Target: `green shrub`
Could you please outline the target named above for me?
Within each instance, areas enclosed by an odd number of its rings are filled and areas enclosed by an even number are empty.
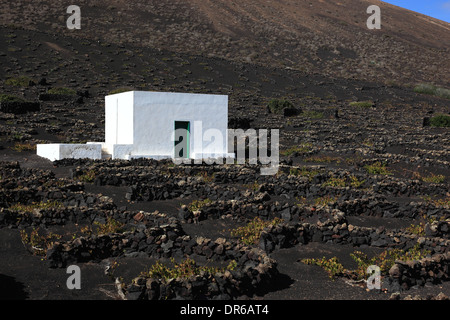
[[[369,259],[366,254],[359,251],[355,251],[349,255],[357,264],[357,269],[353,270],[345,269],[336,257],[328,259],[324,257],[320,259],[302,259],[301,262],[305,264],[321,266],[329,275],[333,279],[337,276],[348,276],[352,274],[356,275],[358,279],[364,279],[367,275],[366,273],[369,266],[374,265],[379,266],[382,275],[385,276],[389,274],[389,270],[395,263],[398,260],[405,262],[411,260],[420,260],[428,256],[432,251],[421,249],[418,243],[416,245],[408,250],[404,250],[395,248],[386,250],[375,256]]]
[[[447,99],[450,99],[450,89],[443,88],[439,87],[434,86],[436,85],[426,83],[423,83],[416,85],[413,90],[417,93],[427,94],[436,96]]]
[[[289,175],[305,177],[308,178],[308,181],[312,181],[316,175],[320,174],[322,172],[319,170],[312,170],[305,167],[298,168],[294,167],[292,167],[291,169],[290,167]]]
[[[443,98],[448,99],[450,99],[450,89],[440,88],[438,87],[435,92],[435,96],[436,95]]]
[[[437,87],[431,84],[423,83],[415,86],[413,90],[415,91],[413,92],[420,93],[434,95],[436,91]]]
[[[212,202],[213,201],[208,198],[207,198],[203,200],[195,200],[191,202],[188,206],[188,210],[191,212],[197,211],[202,209],[205,205],[212,203]]]
[[[48,201],[44,202],[42,201],[40,202],[35,202],[29,205],[26,205],[18,203],[11,206],[9,209],[16,212],[24,214],[25,213],[31,213],[36,209],[40,210],[53,209],[57,209],[62,207],[63,206],[60,202],[56,201]]]
[[[436,127],[450,127],[450,115],[449,115],[440,114],[435,116],[430,119],[430,125]]]
[[[371,101],[356,101],[354,102],[350,102],[349,105],[353,107],[364,108],[372,107],[373,106],[373,102]]]
[[[57,88],[52,88],[48,90],[49,95],[50,94],[63,95],[76,95],[76,90],[68,88],[62,87],[55,87]]]
[[[20,233],[21,239],[23,244],[30,246],[34,254],[42,256],[46,255],[47,250],[53,247],[55,241],[59,240],[63,237],[61,235],[50,233],[46,235],[39,235],[39,227],[38,229],[34,229],[28,234],[25,230],[21,230]]]
[[[25,100],[24,99],[13,95],[7,94],[0,94],[0,102],[25,102]]]
[[[337,257],[333,257],[329,259],[327,259],[324,257],[320,259],[302,259],[301,262],[308,265],[316,265],[322,267],[328,274],[331,279],[333,279],[337,276],[338,276],[342,275],[345,271],[345,270],[342,264],[338,261]]]
[[[323,112],[313,111],[303,111],[301,115],[307,118],[314,119],[322,119],[324,117],[324,113]]]
[[[268,106],[269,109],[271,113],[279,114],[283,112],[284,109],[289,108],[294,108],[294,106],[291,102],[287,100],[277,99],[273,99],[269,101]]]
[[[386,164],[382,164],[381,162],[376,162],[370,165],[365,165],[364,167],[369,174],[375,174],[388,175],[392,175],[391,171],[387,168],[386,169]]]
[[[279,218],[275,218],[270,221],[265,221],[258,217],[256,217],[245,226],[236,228],[231,231],[231,236],[238,236],[242,242],[248,245],[252,245],[257,244],[260,238],[261,233],[264,229],[270,225],[276,225],[283,221]]]
[[[30,78],[26,76],[20,76],[16,77],[8,78],[5,82],[5,84],[13,86],[26,87],[34,84],[34,81]]]
[[[296,153],[306,153],[311,151],[312,144],[308,143],[304,143],[299,146],[294,146],[288,149],[282,151],[279,153],[283,156],[288,156],[292,155]]]
[[[77,177],[77,180],[88,183],[90,183],[94,182],[96,177],[96,173],[95,170],[92,169],[85,172],[85,173]]]
[[[223,273],[228,270],[231,271],[235,269],[237,265],[236,261],[232,260],[227,266],[223,268],[203,266],[197,266],[196,262],[192,259],[188,257],[183,261],[179,263],[175,263],[174,257],[170,259],[173,267],[167,266],[158,261],[150,267],[148,271],[144,272],[141,272],[140,276],[145,277],[167,281],[171,279],[187,279],[193,276],[199,275],[203,273],[215,274],[220,272]]]

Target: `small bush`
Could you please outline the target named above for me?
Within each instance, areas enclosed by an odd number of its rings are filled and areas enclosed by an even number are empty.
[[[34,84],[34,81],[30,78],[26,76],[20,76],[18,77],[14,77],[10,78],[5,81],[5,84],[13,86],[26,87]]]
[[[301,115],[307,118],[314,119],[322,119],[324,117],[324,113],[323,112],[313,111],[303,111]]]
[[[370,165],[365,165],[364,167],[369,174],[375,174],[388,175],[392,175],[392,174],[388,168],[386,168],[386,164],[382,164],[381,162],[375,162],[374,164]]]
[[[203,266],[197,266],[196,262],[189,257],[179,263],[175,263],[174,257],[170,259],[173,266],[171,267],[165,265],[158,261],[149,268],[149,270],[145,272],[141,272],[140,276],[145,277],[156,279],[160,279],[166,282],[171,279],[187,279],[193,276],[199,275],[203,273],[215,274],[220,272],[223,273],[228,270],[231,271],[235,270],[237,264],[235,260],[232,260],[227,266],[223,268]]]
[[[333,257],[329,259],[327,259],[324,257],[320,259],[302,259],[301,262],[308,265],[316,265],[322,267],[328,274],[331,279],[333,279],[337,276],[338,276],[342,275],[345,271],[345,269],[342,264],[338,261],[337,257]]]
[[[48,201],[44,202],[40,201],[42,202],[35,202],[29,205],[26,205],[18,203],[11,206],[9,209],[20,213],[31,213],[36,209],[42,210],[49,209],[54,209],[61,208],[62,206],[61,202],[55,201]]]
[[[39,229],[33,229],[29,235],[24,229],[20,231],[21,240],[24,245],[29,245],[34,254],[42,256],[45,256],[48,249],[52,247],[55,241],[61,239],[62,237],[61,235],[50,233],[47,235],[39,235]]]
[[[231,236],[238,236],[242,242],[248,245],[252,245],[257,244],[260,238],[261,233],[264,229],[270,225],[276,225],[283,221],[279,218],[275,218],[270,221],[265,221],[258,217],[256,217],[245,226],[234,229],[231,232]]]
[[[447,99],[450,99],[450,89],[443,88],[434,86],[434,85],[426,83],[422,83],[417,85],[416,85],[413,90],[417,93],[427,94],[436,96]]]
[[[415,91],[413,92],[420,93],[434,95],[436,91],[437,88],[433,85],[431,84],[423,83],[415,86],[413,90]]]
[[[188,206],[188,210],[191,212],[198,211],[202,209],[205,205],[212,203],[212,202],[213,201],[208,198],[207,198],[203,200],[195,200],[191,202]]]
[[[7,94],[0,94],[0,102],[25,102],[25,100],[24,99],[13,95]]]
[[[305,177],[311,182],[315,176],[321,173],[321,171],[319,170],[309,170],[305,167],[299,168],[292,167],[294,168],[290,168],[290,170],[289,175]]]
[[[124,230],[124,224],[110,217],[108,217],[107,221],[104,225],[96,221],[94,224],[97,228],[97,233],[100,235],[115,233],[122,233]]]
[[[36,146],[35,144],[27,143],[23,143],[17,142],[11,149],[18,152],[29,151],[34,151],[36,150]]]
[[[96,174],[94,170],[92,169],[90,170],[89,170],[83,174],[77,177],[76,179],[82,182],[91,183],[95,181]]]
[[[449,115],[440,114],[435,116],[430,119],[430,125],[434,127],[450,127],[450,115]]]
[[[271,113],[278,114],[283,113],[283,110],[289,108],[294,108],[294,105],[289,101],[287,100],[273,99],[269,101],[268,105],[268,109],[269,109]]]
[[[445,176],[443,175],[438,175],[432,174],[429,176],[422,177],[422,179],[424,182],[435,183],[443,183],[445,180]]]
[[[405,262],[411,260],[419,260],[424,258],[432,252],[425,250],[421,250],[418,242],[415,246],[406,251],[401,249],[390,249],[386,250],[370,259],[363,252],[357,251],[349,255],[354,259],[358,266],[356,273],[360,279],[365,277],[367,268],[371,265],[375,265],[380,267],[381,274],[386,276],[389,272],[390,268],[394,265],[396,260],[404,261]]]
[[[450,89],[440,88],[438,87],[436,90],[435,95],[436,95],[442,98],[449,99],[450,99]]]
[[[284,156],[288,156],[297,154],[306,153],[311,151],[311,147],[312,145],[308,143],[305,143],[298,146],[294,146],[286,150],[280,152],[281,155]]]
[[[353,107],[364,108],[372,107],[373,106],[373,102],[371,101],[356,101],[354,102],[350,102],[349,105]]]
[[[356,262],[358,266],[356,270],[346,270],[336,257],[328,259],[324,257],[320,259],[302,259],[301,262],[310,265],[317,265],[322,267],[329,275],[333,279],[337,276],[348,276],[355,275],[359,279],[364,279],[367,275],[366,273],[368,266],[375,265],[380,267],[381,274],[384,276],[388,275],[390,269],[395,263],[398,260],[405,262],[411,260],[419,260],[428,256],[431,252],[427,250],[421,250],[419,244],[406,251],[401,249],[388,249],[370,259],[363,253],[359,251],[355,251],[349,255]]]
[[[68,88],[62,87],[55,87],[57,88],[52,88],[48,90],[48,94],[63,95],[76,95],[76,90]]]

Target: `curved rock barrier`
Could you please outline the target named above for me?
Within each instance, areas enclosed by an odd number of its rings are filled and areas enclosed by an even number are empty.
[[[126,299],[131,300],[161,300],[172,299],[203,300],[207,299],[216,300],[227,300],[234,299],[243,295],[249,296],[269,290],[277,282],[278,271],[276,267],[276,262],[259,249],[244,247],[239,248],[235,246],[233,256],[238,259],[237,266],[232,270],[220,271],[216,273],[202,272],[198,275],[194,275],[187,278],[164,279],[141,276],[134,279],[131,285],[121,288]]]
[[[425,258],[420,260],[402,261],[396,261],[389,271],[389,279],[385,280],[389,285],[389,287],[399,287],[404,290],[410,289],[411,287],[418,286],[422,286],[426,284],[436,284],[441,283],[450,279],[450,251],[443,254],[437,254],[429,258]]]
[[[152,278],[141,276],[133,280],[131,284],[120,287],[127,299],[232,299],[242,295],[249,295],[269,289],[274,283],[278,274],[276,261],[268,257],[261,249],[248,247],[236,242],[231,242],[222,237],[214,240],[202,237],[192,238],[184,233],[178,223],[172,221],[172,223],[130,232],[82,237],[66,242],[55,242],[52,248],[48,249],[45,257],[50,268],[62,268],[70,264],[91,261],[99,261],[106,258],[124,256],[129,257],[143,255],[159,259],[163,258],[193,256],[202,256],[211,261],[234,261],[236,265],[233,269],[215,273],[202,272],[198,275],[183,279],[168,279]]]
[[[325,212],[331,217],[323,221],[319,221],[315,224],[309,223],[302,223],[292,224],[282,223],[275,226],[270,226],[263,231],[260,238],[259,247],[269,253],[276,249],[292,246],[296,244],[306,244],[310,242],[320,242],[340,244],[350,244],[354,246],[372,246],[382,248],[391,248],[408,249],[413,247],[416,243],[420,243],[421,247],[434,253],[447,253],[450,249],[450,243],[448,230],[443,234],[439,232],[444,224],[447,229],[450,221],[438,223],[436,229],[436,233],[429,236],[421,236],[400,230],[387,230],[382,227],[378,228],[374,228],[354,226],[348,223],[343,212],[335,209],[331,210],[325,208]]]

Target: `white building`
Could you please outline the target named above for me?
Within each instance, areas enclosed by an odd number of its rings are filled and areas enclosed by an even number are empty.
[[[103,158],[122,159],[129,159],[142,157],[158,159],[167,158],[179,158],[198,159],[234,157],[234,153],[228,153],[228,136],[227,132],[228,116],[228,96],[224,95],[131,91],[105,96],[105,142],[89,142],[85,144],[37,144],[37,154],[52,161],[67,158],[84,158],[99,159]]]

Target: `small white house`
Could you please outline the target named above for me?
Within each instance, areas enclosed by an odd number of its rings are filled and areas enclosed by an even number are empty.
[[[234,158],[234,153],[228,153],[228,96],[223,95],[158,92],[134,91],[120,93],[105,96],[105,142],[89,142],[85,144],[37,144],[37,154],[52,161],[67,158],[88,158],[95,159],[108,158],[117,159],[150,158],[158,159],[169,158],[205,159],[210,158]]]

